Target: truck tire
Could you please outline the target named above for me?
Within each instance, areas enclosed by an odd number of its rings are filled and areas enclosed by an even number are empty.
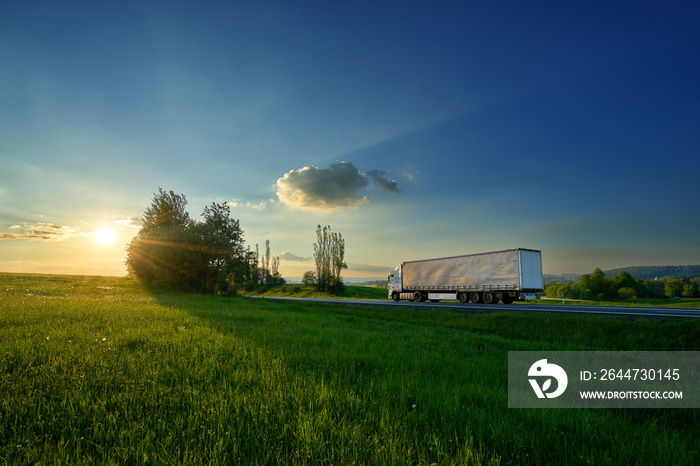
[[[457,298],[459,302],[463,304],[468,302],[469,298],[467,293],[465,292],[460,292],[457,294]]]
[[[494,304],[498,302],[497,298],[496,298],[494,293],[488,291],[483,293],[483,302],[486,304]]]
[[[480,294],[476,292],[472,292],[470,295],[470,301],[473,303],[478,303],[482,301],[481,299],[481,295]]]
[[[505,304],[512,304],[513,300],[513,298],[508,296],[503,296],[502,301]]]
[[[398,292],[394,291],[391,296],[392,300],[396,302],[398,302],[400,300],[400,296],[399,296]]]

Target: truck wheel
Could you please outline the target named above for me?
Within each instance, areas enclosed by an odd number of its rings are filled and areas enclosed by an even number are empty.
[[[512,304],[513,300],[513,298],[505,296],[502,298],[502,302],[505,304]]]
[[[472,292],[470,296],[470,301],[473,303],[477,303],[481,302],[481,297],[479,293],[475,292]]]
[[[414,294],[414,300],[417,302],[423,302],[424,300],[424,298],[421,292],[420,291],[416,291]]]
[[[459,302],[463,304],[467,302],[468,301],[468,297],[467,293],[463,292],[459,292],[457,295],[457,298]]]
[[[398,302],[400,299],[398,292],[394,291],[391,296],[392,300],[396,302]]]
[[[484,292],[483,297],[483,302],[486,304],[494,304],[498,301],[497,300],[495,296],[494,293],[490,292]]]

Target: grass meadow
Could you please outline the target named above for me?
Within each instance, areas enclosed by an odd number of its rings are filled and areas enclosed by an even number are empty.
[[[513,350],[700,350],[700,322],[528,314],[516,312],[479,314],[394,308],[390,309],[181,294],[170,292],[147,292],[127,278],[0,274],[0,464],[405,464],[426,465],[485,464],[699,464],[700,416],[697,410],[593,409],[507,409],[507,352]]]

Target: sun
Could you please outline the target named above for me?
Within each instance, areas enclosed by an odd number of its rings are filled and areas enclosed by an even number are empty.
[[[116,239],[116,235],[114,231],[108,228],[104,228],[94,233],[95,240],[100,243],[106,245],[113,243]]]

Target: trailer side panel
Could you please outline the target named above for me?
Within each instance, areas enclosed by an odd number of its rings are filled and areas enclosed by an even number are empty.
[[[532,269],[531,263],[536,261],[529,254],[539,255],[539,252],[532,252],[517,249],[502,251],[419,261],[405,262],[403,266],[403,289],[437,290],[442,289],[461,289],[467,287],[481,287],[511,289],[520,289],[523,284],[521,280],[521,260],[520,253],[527,253],[528,270]]]

